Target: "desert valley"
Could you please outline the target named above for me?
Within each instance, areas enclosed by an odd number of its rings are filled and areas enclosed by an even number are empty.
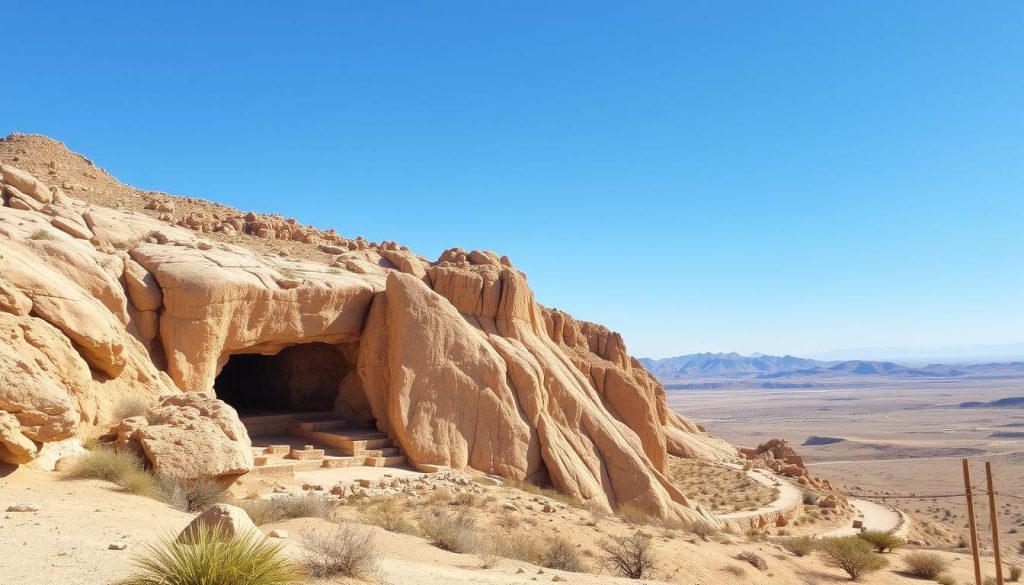
[[[860,580],[865,583],[965,583],[973,579],[958,477],[959,458],[994,461],[999,480],[1003,564],[1008,578],[1023,564],[1021,478],[1024,474],[1020,405],[998,401],[1023,395],[1018,377],[851,380],[831,373],[822,387],[764,388],[733,380],[702,389],[679,388],[648,373],[655,365],[630,357],[621,335],[536,303],[525,275],[496,252],[450,249],[433,262],[394,242],[373,242],[313,228],[281,216],[238,211],[209,201],[129,187],[55,140],[36,135],[12,135],[0,141],[0,268],[0,460],[0,565],[5,583],[538,583],[806,584]],[[249,568],[227,581],[182,575],[235,562]],[[982,557],[985,576],[995,575],[991,549]]]

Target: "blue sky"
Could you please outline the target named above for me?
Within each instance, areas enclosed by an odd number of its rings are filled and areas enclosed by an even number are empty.
[[[277,211],[350,236],[399,240],[430,259],[452,246],[498,250],[527,272],[539,301],[622,331],[633,353],[657,358],[696,350],[807,354],[842,347],[970,345],[1024,340],[1024,4],[1015,1],[703,2],[429,2],[61,3],[5,2],[4,48],[0,132],[37,132],[58,138],[133,185],[214,199],[246,210]]]

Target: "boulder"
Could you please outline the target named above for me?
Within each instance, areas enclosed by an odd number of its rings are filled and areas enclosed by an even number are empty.
[[[118,440],[127,446],[136,443],[157,474],[177,479],[188,480],[230,477],[246,473],[253,465],[251,441],[235,410],[222,401],[202,393],[185,393],[164,396],[141,417],[126,420],[117,428]]]
[[[259,534],[259,530],[243,509],[226,504],[216,504],[197,516],[178,536],[178,541],[186,543],[193,541],[201,530],[205,530],[218,539],[231,539],[249,533]]]
[[[21,433],[20,424],[15,416],[0,409],[0,462],[11,464],[24,464],[30,462],[39,450],[36,444]]]
[[[51,189],[46,185],[28,173],[10,165],[4,164],[0,164],[0,175],[2,175],[4,182],[14,187],[24,194],[29,196],[38,202],[44,204],[50,203],[53,199],[53,194]]]

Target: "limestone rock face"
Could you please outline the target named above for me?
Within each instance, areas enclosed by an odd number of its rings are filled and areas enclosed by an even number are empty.
[[[235,476],[248,472],[253,463],[250,439],[235,410],[222,401],[202,393],[185,393],[164,396],[143,416],[125,420],[118,429],[119,440],[138,446],[157,474],[176,479],[189,480]]]
[[[0,462],[11,464],[21,464],[30,463],[38,451],[37,445],[23,434],[20,429],[20,423],[14,415],[0,409]]]
[[[240,212],[197,199],[144,191],[122,185],[90,162],[45,139],[18,135],[0,140],[0,414],[0,459],[21,463],[40,458],[42,452],[65,453],[67,442],[100,429],[146,457],[157,472],[176,478],[229,477],[246,472],[253,463],[248,435],[232,405],[267,410],[332,406],[344,419],[374,422],[400,444],[412,465],[462,467],[547,484],[605,508],[633,505],[661,518],[694,519],[709,517],[665,478],[667,455],[723,460],[737,457],[737,450],[667,408],[663,388],[627,351],[621,335],[537,304],[526,278],[508,258],[489,251],[450,249],[432,263],[394,242],[374,243],[312,228],[282,217]],[[140,395],[154,403],[145,416],[119,420],[119,402]]]

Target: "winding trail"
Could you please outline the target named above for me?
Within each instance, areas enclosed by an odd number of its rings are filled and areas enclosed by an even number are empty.
[[[777,488],[780,496],[772,502],[753,511],[742,511],[715,515],[716,518],[722,521],[733,520],[742,520],[788,509],[800,503],[802,498],[802,490],[785,479],[768,470],[762,469],[753,469],[746,472],[747,476],[754,481],[770,488]],[[725,464],[729,467],[739,470],[741,466],[733,464]]]
[[[875,530],[890,531],[898,528],[901,522],[900,514],[892,509],[867,500],[851,499],[848,501],[858,512],[857,518],[862,520],[864,528],[868,530]],[[856,535],[862,530],[851,526],[835,530],[822,535],[828,537]]]
[[[779,489],[779,497],[771,503],[752,511],[743,511],[714,515],[719,521],[744,520],[789,509],[799,504],[803,496],[803,490],[786,479],[766,469],[756,469],[745,472],[749,478],[765,486]],[[899,527],[901,523],[901,515],[892,509],[867,500],[849,499],[850,503],[857,512],[856,518],[862,521],[865,529],[890,531]],[[851,521],[849,526],[818,535],[825,537],[856,535],[862,529],[853,527]],[[739,470],[741,466],[733,464],[726,464],[728,467]]]

